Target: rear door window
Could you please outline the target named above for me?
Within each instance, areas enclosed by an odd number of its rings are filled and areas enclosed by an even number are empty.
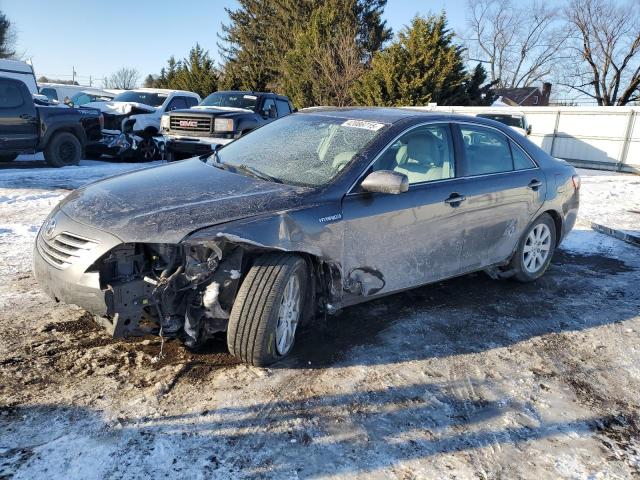
[[[536,167],[535,163],[531,159],[523,150],[523,149],[512,141],[510,142],[513,159],[515,170],[522,170]]]
[[[478,126],[460,125],[466,164],[466,175],[472,176],[512,171],[514,167],[511,151],[508,138],[499,131],[492,129]]]
[[[282,117],[290,114],[291,112],[290,106],[288,102],[284,100],[278,99],[276,99],[276,102],[278,117]]]
[[[0,108],[5,109],[11,109],[21,107],[24,103],[23,96],[18,84],[14,82],[0,80]]]

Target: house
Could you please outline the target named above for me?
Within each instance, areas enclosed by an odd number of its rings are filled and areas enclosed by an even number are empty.
[[[509,88],[499,88],[494,90],[493,92],[496,97],[502,97],[503,102],[517,106],[548,106],[552,84],[547,82],[542,84],[542,89],[535,87]]]

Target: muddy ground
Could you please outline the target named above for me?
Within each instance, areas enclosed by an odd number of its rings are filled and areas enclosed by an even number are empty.
[[[244,478],[640,478],[640,249],[580,226],[556,255],[547,275],[533,285],[493,280],[478,273],[356,306],[301,332],[293,357],[267,370],[244,366],[226,353],[224,339],[210,343],[202,353],[192,354],[175,341],[162,342],[154,337],[113,341],[79,308],[54,303],[39,291],[29,270],[29,231],[14,226],[43,220],[47,204],[66,192],[56,189],[8,189],[0,194],[11,200],[0,212],[2,279],[0,283],[0,478]]]

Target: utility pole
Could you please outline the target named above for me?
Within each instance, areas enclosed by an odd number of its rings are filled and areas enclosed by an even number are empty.
[[[76,73],[75,68],[76,67],[72,66],[72,84],[75,84]]]
[[[89,85],[91,88],[92,84],[92,75],[90,75],[89,78]]]

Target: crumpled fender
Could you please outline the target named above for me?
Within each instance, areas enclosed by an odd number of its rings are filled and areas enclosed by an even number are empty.
[[[330,289],[333,302],[340,299],[342,294],[340,284],[342,275],[343,237],[343,226],[340,202],[335,201],[316,205],[297,210],[289,210],[269,215],[261,215],[201,229],[187,236],[183,241],[187,243],[200,243],[221,240],[260,249],[304,253],[314,256],[329,267],[334,278]]]

